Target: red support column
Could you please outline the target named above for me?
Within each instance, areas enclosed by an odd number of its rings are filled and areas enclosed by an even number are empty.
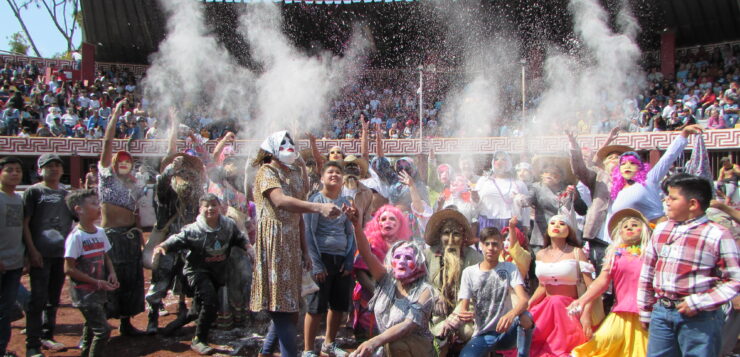
[[[661,68],[661,72],[665,77],[670,79],[674,78],[675,72],[675,45],[676,35],[674,30],[667,30],[661,34],[661,48],[660,52]]]
[[[94,82],[95,76],[95,45],[88,43],[83,43],[81,47],[82,47],[82,55],[81,76],[81,80],[83,81],[87,80],[89,84]]]
[[[70,175],[70,185],[75,188],[81,188],[80,181],[82,175],[81,158],[78,154],[74,154],[70,156],[70,167],[69,171]]]

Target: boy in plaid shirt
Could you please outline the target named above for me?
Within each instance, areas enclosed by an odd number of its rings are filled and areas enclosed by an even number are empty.
[[[721,345],[721,330],[724,320],[720,307],[733,298],[740,290],[740,271],[737,246],[731,233],[721,226],[709,221],[705,214],[712,196],[712,185],[705,179],[687,174],[677,174],[666,181],[663,186],[666,198],[668,221],[658,224],[648,245],[644,250],[644,260],[638,287],[638,303],[641,321],[644,327],[649,330],[648,356],[717,356]]]

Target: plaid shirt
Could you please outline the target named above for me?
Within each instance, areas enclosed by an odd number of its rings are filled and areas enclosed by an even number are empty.
[[[675,300],[684,299],[692,310],[714,310],[733,298],[740,290],[740,268],[738,264],[738,250],[731,233],[724,228],[712,222],[705,215],[685,222],[668,221],[658,224],[647,247],[644,247],[644,260],[638,285],[637,301],[640,312],[640,321],[650,323],[650,315],[653,306],[659,298],[663,297]]]

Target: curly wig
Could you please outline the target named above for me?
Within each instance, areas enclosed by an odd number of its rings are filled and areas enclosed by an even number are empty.
[[[383,260],[390,247],[390,244],[396,241],[407,240],[411,237],[412,233],[408,219],[397,207],[387,204],[380,207],[375,213],[370,221],[366,225],[363,230],[368,240],[373,251],[383,254],[379,258]],[[391,212],[396,218],[400,226],[393,240],[388,242],[382,235],[379,220],[381,215],[386,212]]]
[[[645,185],[647,174],[650,170],[650,164],[643,162],[637,153],[631,151],[625,153],[620,156],[618,164],[614,168],[611,173],[612,179],[612,186],[610,196],[613,201],[624,187],[627,182],[622,175],[620,170],[621,164],[627,161],[637,165],[638,169],[637,173],[633,176],[632,181]]]

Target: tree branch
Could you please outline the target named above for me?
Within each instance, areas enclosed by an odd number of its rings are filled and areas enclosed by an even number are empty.
[[[23,30],[33,49],[36,56],[41,58],[41,55],[27,28],[24,21],[21,16],[19,9],[19,7],[15,1],[16,0],[7,0],[7,1],[15,16],[19,22]],[[31,2],[28,2],[21,6],[26,6]]]

